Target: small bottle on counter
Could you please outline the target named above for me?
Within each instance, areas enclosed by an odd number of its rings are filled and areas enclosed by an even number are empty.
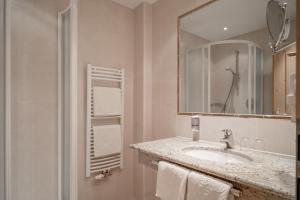
[[[196,115],[197,116],[192,116],[191,119],[192,137],[193,141],[199,141],[200,137],[200,116]]]

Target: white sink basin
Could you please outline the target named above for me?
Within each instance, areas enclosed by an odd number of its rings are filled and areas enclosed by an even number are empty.
[[[186,148],[184,149],[183,150],[185,155],[186,155],[199,159],[203,160],[219,162],[228,163],[242,163],[251,162],[252,160],[250,157],[241,153],[228,151],[224,150],[212,149],[190,148]]]

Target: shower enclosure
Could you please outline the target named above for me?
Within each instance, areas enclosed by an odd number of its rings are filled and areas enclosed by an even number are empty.
[[[261,48],[253,42],[244,40],[226,40],[206,44],[199,47],[186,50],[185,89],[185,93],[186,111],[191,112],[233,113],[246,114],[263,114],[263,52]]]
[[[77,1],[67,1],[0,0],[0,138],[0,199],[13,200],[29,199],[58,200],[75,200],[77,196],[76,145],[77,125],[76,111],[77,107],[77,64],[77,34]]]
[[[4,77],[5,71],[5,44],[4,46],[5,41],[4,37],[5,35],[4,30],[5,32],[4,25],[4,0],[0,0],[0,178],[1,176],[0,183],[0,199],[4,199],[5,197],[5,161],[5,124],[5,104],[4,106],[5,98],[5,75]]]

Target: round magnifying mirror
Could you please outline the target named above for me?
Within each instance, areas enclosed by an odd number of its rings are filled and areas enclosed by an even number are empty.
[[[279,44],[288,38],[289,34],[289,27],[290,25],[286,7],[287,5],[288,4],[281,0],[270,0],[267,6],[267,24],[269,32],[271,49],[276,50]]]

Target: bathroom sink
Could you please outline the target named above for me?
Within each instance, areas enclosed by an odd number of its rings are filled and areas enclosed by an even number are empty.
[[[210,149],[194,148],[188,147],[190,148],[184,148],[183,150],[184,154],[195,158],[203,160],[219,162],[226,163],[236,163],[236,164],[240,163],[244,163],[251,162],[252,160],[250,157],[244,154],[237,152],[227,151],[229,150]]]

